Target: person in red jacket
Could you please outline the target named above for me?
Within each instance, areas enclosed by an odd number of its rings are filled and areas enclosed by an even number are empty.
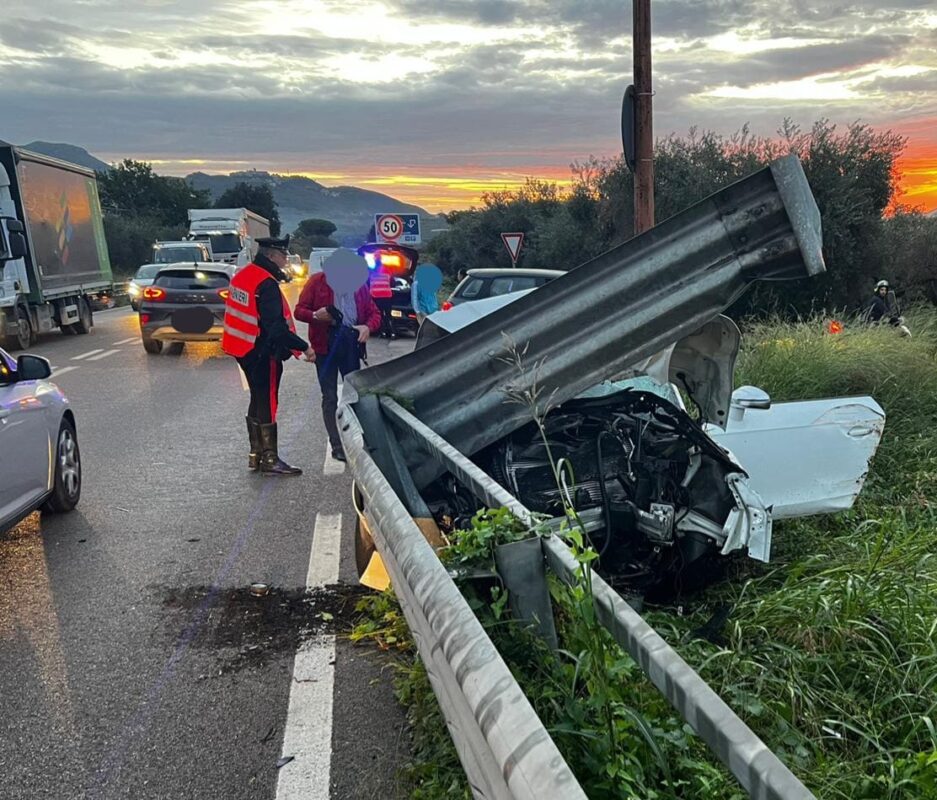
[[[294,311],[297,320],[309,323],[309,340],[316,354],[316,365],[322,396],[322,412],[330,443],[332,458],[341,461],[345,459],[336,421],[338,374],[346,375],[360,368],[361,347],[381,326],[381,314],[371,296],[367,281],[367,267],[364,259],[347,250],[338,250],[325,262],[323,272],[315,274],[309,279],[302,291]]]

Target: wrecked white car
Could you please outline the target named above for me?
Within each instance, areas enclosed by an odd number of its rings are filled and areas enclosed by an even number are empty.
[[[470,459],[528,509],[559,520],[572,505],[602,556],[599,568],[610,578],[640,590],[689,589],[711,580],[729,554],[739,550],[760,561],[769,560],[773,519],[847,509],[858,495],[883,431],[885,413],[871,397],[773,404],[765,393],[751,386],[733,391],[733,374],[740,343],[739,328],[720,313],[754,281],[805,277],[823,272],[819,215],[797,159],[786,158],[538,289],[466,304],[428,317],[421,329],[414,353],[348,377],[354,394],[347,402],[362,423],[370,454],[415,518],[430,515],[443,531],[463,526],[481,502],[413,432],[389,420],[393,435],[385,437],[377,395],[384,393],[404,399],[421,422]],[[556,401],[540,431],[529,408],[505,402],[506,397],[532,393]],[[504,341],[519,343],[525,354],[526,371],[504,358]]]
[[[773,404],[765,392],[749,385],[732,392],[733,373],[740,342],[738,327],[721,315],[695,333],[563,404],[546,417],[543,434],[532,422],[472,457],[474,461],[532,511],[562,517],[565,500],[576,508],[603,559],[603,571],[636,587],[669,578],[687,589],[710,577],[702,565],[686,573],[686,567],[712,553],[723,555],[744,548],[755,560],[770,560],[772,520],[849,509],[857,497],[882,434],[885,415],[870,396]],[[457,308],[429,316],[417,337],[418,350],[520,298],[526,291],[475,303],[472,309]],[[436,515],[452,517],[457,528],[476,508],[471,496],[450,477],[431,486],[427,502]],[[569,483],[558,488],[550,460],[568,465]],[[683,399],[688,398],[696,413],[690,416]]]

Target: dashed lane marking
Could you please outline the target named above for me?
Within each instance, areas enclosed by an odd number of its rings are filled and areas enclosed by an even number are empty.
[[[331,447],[328,446],[323,469],[323,474],[326,476],[344,474],[346,467],[345,462],[338,461],[332,458],[331,453]]]
[[[278,772],[276,800],[329,800],[333,707],[335,636],[321,636],[303,643],[296,654],[281,756],[292,758]],[[317,515],[314,529],[310,560],[307,576],[307,590],[337,582],[339,571],[340,544],[342,515]]]
[[[53,367],[52,378],[56,378],[70,371],[78,369],[78,365],[73,365],[71,366],[67,366],[60,368]]]
[[[102,352],[104,348],[98,348],[76,356],[70,360],[81,360]]]
[[[128,344],[133,343],[138,341],[140,337],[134,336],[114,343],[115,346],[119,346]]]
[[[93,356],[87,359],[89,361],[96,361],[110,356],[121,351],[117,349],[112,349]]]

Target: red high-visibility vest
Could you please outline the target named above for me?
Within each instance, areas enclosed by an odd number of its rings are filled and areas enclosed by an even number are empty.
[[[256,297],[257,289],[264,280],[273,279],[270,273],[253,262],[237,270],[231,281],[226,302],[222,343],[222,348],[225,353],[236,357],[246,356],[253,348],[260,333],[260,320]],[[296,332],[295,324],[288,303],[281,293],[284,317],[292,333]]]
[[[390,283],[390,276],[379,268],[372,273],[370,281],[370,290],[372,298],[381,299],[392,298],[393,295]]]

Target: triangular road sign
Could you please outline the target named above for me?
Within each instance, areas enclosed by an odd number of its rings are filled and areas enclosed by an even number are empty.
[[[523,232],[515,233],[501,233],[501,237],[511,257],[512,263],[516,263],[523,242],[524,236]]]

